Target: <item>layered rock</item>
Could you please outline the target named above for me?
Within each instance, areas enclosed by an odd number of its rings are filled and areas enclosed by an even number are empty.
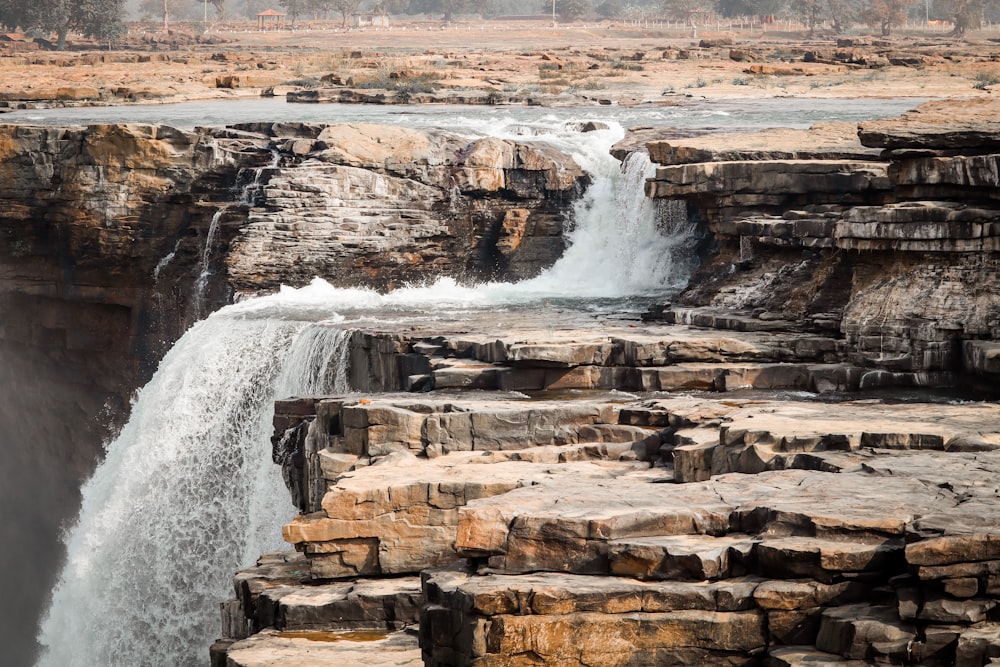
[[[317,275],[341,286],[371,285],[384,288],[444,276],[469,276],[507,279],[531,277],[553,262],[563,252],[562,226],[570,214],[568,205],[589,181],[573,160],[548,147],[490,138],[471,140],[447,133],[368,125],[247,124],[236,129],[267,135],[274,143],[278,164],[261,187],[259,205],[254,208],[226,260],[230,283],[238,293],[275,289],[283,284],[304,284]]]
[[[896,119],[865,122],[859,128],[823,123],[808,131],[787,131],[777,135],[781,143],[772,143],[767,133],[651,142],[650,155],[664,163],[646,189],[652,196],[683,199],[711,233],[719,250],[699,270],[677,305],[696,307],[695,314],[728,313],[730,318],[702,316],[702,322],[725,327],[732,319],[749,328],[840,331],[848,357],[854,364],[901,373],[886,380],[923,383],[934,381],[921,373],[940,371],[992,374],[984,355],[962,352],[998,338],[993,316],[999,304],[988,286],[996,270],[1000,212],[997,206],[996,103],[988,100],[929,103]],[[693,316],[691,310],[662,308],[650,316],[684,322]]]
[[[555,404],[496,396],[480,398],[360,398],[297,399],[280,405],[275,422],[279,435],[306,425],[313,444],[305,452],[302,485],[320,490],[305,513],[286,526],[285,535],[304,556],[270,556],[235,578],[237,597],[225,606],[229,639],[215,647],[218,665],[227,651],[272,641],[293,625],[311,632],[398,628],[414,601],[412,574],[422,570],[419,634],[423,665],[593,664],[871,664],[875,662],[982,665],[996,652],[995,533],[990,506],[995,503],[999,413],[995,405],[894,405],[871,401],[830,403],[679,397],[637,401],[624,397],[579,399]],[[711,450],[721,467],[691,477],[693,455]],[[362,611],[367,590],[380,591],[391,614]],[[428,435],[447,431],[452,449],[428,447]],[[525,429],[533,414],[548,414],[549,429]],[[381,648],[373,645],[371,660],[382,660]]]
[[[18,625],[11,630],[19,640],[34,636],[42,605],[60,559],[59,534],[79,505],[79,484],[93,471],[105,440],[123,417],[134,390],[151,375],[159,358],[195,317],[192,295],[206,235],[215,211],[212,197],[229,200],[240,151],[231,156],[199,134],[149,125],[105,126],[86,128],[0,127],[0,427],[0,504],[5,512],[4,539],[23,548],[3,551],[2,565],[20,573],[10,593]],[[222,295],[217,286],[205,286],[204,303],[218,303]],[[224,242],[231,218],[220,223],[219,242]],[[30,656],[11,655],[12,664],[29,664]]]
[[[543,383],[538,398],[496,393],[323,397],[282,400],[275,411],[276,457],[304,513],[285,526],[284,535],[301,555],[282,557],[295,565],[294,583],[259,583],[269,562],[236,576],[237,597],[223,606],[227,637],[214,648],[220,666],[230,650],[273,641],[290,618],[313,619],[319,607],[344,610],[343,595],[372,586],[386,595],[385,609],[400,610],[413,602],[412,575],[421,572],[419,644],[424,665],[759,664],[869,664],[984,665],[997,653],[995,504],[1000,414],[996,405],[768,400],[752,393],[714,400],[709,394],[637,400],[624,393],[562,395],[552,402]],[[767,388],[787,371],[829,391],[857,388],[870,370],[841,364],[766,362],[781,354],[835,354],[810,335],[699,331],[683,327],[607,327],[607,339],[587,339],[565,321],[566,330],[490,331],[488,317],[465,323],[479,334],[358,332],[366,378],[380,372],[382,388],[435,388],[434,368],[464,368],[481,380],[446,387],[496,387],[504,373],[607,368],[607,378],[643,377],[649,363],[661,377],[698,371],[716,379],[704,389]],[[357,612],[311,624],[309,632],[342,632],[344,627],[389,631],[403,615]],[[297,649],[284,642],[277,648],[291,664]],[[368,659],[377,664],[386,654],[375,644]],[[286,600],[306,610],[281,612]],[[748,359],[742,367],[726,355]]]

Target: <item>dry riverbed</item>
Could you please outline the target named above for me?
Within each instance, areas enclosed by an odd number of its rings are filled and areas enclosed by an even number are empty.
[[[1000,47],[993,32],[976,33],[967,41],[956,42],[940,32],[919,32],[886,39],[861,36],[839,41],[835,36],[728,29],[704,31],[696,38],[679,28],[638,29],[614,24],[571,24],[554,28],[543,23],[470,21],[451,24],[399,24],[392,29],[343,31],[332,24],[300,24],[295,31],[257,32],[235,24],[216,25],[200,35],[175,31],[169,35],[134,25],[122,51],[87,50],[82,42],[64,54],[32,49],[32,44],[6,43],[0,54],[0,99],[10,106],[160,102],[282,94],[299,90],[389,92],[388,100],[420,101],[421,94],[494,102],[530,100],[534,103],[681,104],[692,99],[782,97],[988,97],[1000,80]]]

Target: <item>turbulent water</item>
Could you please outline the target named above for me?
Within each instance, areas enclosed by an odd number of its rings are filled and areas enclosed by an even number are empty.
[[[368,290],[338,290],[323,282],[228,306],[194,326],[170,351],[149,384],[136,396],[130,421],[107,449],[106,459],[83,489],[83,505],[76,525],[66,536],[68,555],[39,638],[44,648],[38,667],[142,665],[182,666],[206,664],[208,647],[219,631],[218,603],[229,595],[230,576],[265,551],[280,547],[280,526],[294,511],[270,455],[272,402],[283,396],[346,390],[343,329],[331,324],[347,313],[434,312],[442,308],[482,308],[556,298],[569,300],[620,297],[681,286],[693,262],[686,241],[690,231],[684,218],[646,200],[641,187],[651,168],[647,157],[637,156],[622,169],[607,153],[611,143],[623,135],[620,127],[582,135],[561,130],[563,123],[551,121],[538,125],[513,124],[498,134],[553,143],[571,153],[592,175],[594,183],[577,207],[568,253],[548,272],[524,283],[463,286],[449,279],[384,295]]]

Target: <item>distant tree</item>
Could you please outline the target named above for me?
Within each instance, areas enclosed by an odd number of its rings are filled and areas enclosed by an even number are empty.
[[[0,25],[12,31],[18,27],[25,27],[28,16],[27,3],[17,0],[0,0]]]
[[[400,14],[405,12],[409,5],[409,0],[375,0],[372,6],[372,11],[384,17],[393,14]]]
[[[124,0],[78,0],[73,6],[70,16],[70,27],[81,32],[86,36],[110,43],[120,38],[126,33]]]
[[[611,19],[619,18],[623,15],[624,8],[620,0],[605,0],[595,8],[595,13],[602,18]]]
[[[793,2],[786,0],[716,0],[715,9],[722,15],[728,17],[753,16],[769,16],[782,14],[788,10],[789,6],[797,4],[797,0]]]
[[[696,16],[712,10],[709,0],[662,0],[661,5],[662,12],[669,18],[689,22]]]
[[[719,0],[716,4],[716,9],[721,16],[728,17],[735,17],[748,16],[754,14],[755,10],[751,6],[746,0]]]
[[[305,14],[311,9],[312,9],[310,0],[278,0],[279,4],[284,8],[288,15],[291,23],[295,23],[301,15]]]
[[[831,27],[836,34],[842,34],[847,28],[861,20],[866,0],[827,0],[829,18]]]
[[[790,9],[793,15],[797,16],[809,29],[810,36],[814,34],[816,29],[828,21],[835,34],[840,34],[850,25],[854,23],[859,19],[865,0],[801,0],[791,4]]]
[[[571,21],[577,19],[590,12],[592,8],[590,0],[556,0],[555,7],[560,21]],[[550,2],[543,0],[542,4],[543,10],[548,11],[551,6]]]
[[[800,0],[793,5],[793,14],[797,16],[806,26],[809,30],[809,35],[813,36],[816,30],[826,18],[826,4],[825,0]]]
[[[273,4],[264,0],[244,0],[242,10],[242,15],[247,18],[255,18],[258,13],[267,9],[269,6]]]
[[[863,12],[864,19],[871,25],[879,28],[882,36],[890,36],[893,27],[901,25],[906,21],[907,16],[906,11],[916,0],[873,0]]]
[[[755,10],[756,15],[761,16],[776,16],[784,14],[788,12],[791,6],[795,4],[798,0],[751,0],[750,3]]]
[[[65,49],[67,37],[70,31],[77,31],[88,37],[111,42],[125,33],[124,19],[125,15],[124,0],[33,0],[30,4],[25,3],[23,10],[19,15],[20,25],[27,30],[33,28],[55,34],[57,51]]]
[[[411,14],[427,13],[428,14],[442,14],[442,21],[449,22],[452,20],[454,15],[467,10],[471,4],[470,0],[411,0],[408,7],[407,12]]]
[[[349,20],[351,15],[359,11],[363,0],[329,0],[328,5],[332,10],[340,14],[341,18],[341,25],[346,28],[349,24]]]
[[[986,7],[990,0],[942,0],[940,9],[948,16],[954,26],[953,35],[957,37],[964,37],[968,31],[979,29],[982,24]]]
[[[161,19],[164,33],[169,33],[170,22],[171,18],[177,18],[182,15],[192,16],[195,10],[195,5],[188,0],[143,0],[139,8],[142,15],[151,18],[155,17]]]
[[[212,5],[215,12],[216,18],[221,18],[225,17],[227,8],[225,0],[208,0],[208,4]],[[196,4],[200,0],[195,0]],[[204,4],[202,2],[198,4]]]

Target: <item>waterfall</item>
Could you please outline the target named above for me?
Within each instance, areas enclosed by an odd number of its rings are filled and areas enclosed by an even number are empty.
[[[168,266],[175,256],[180,247],[180,242],[178,239],[173,248],[168,254],[161,258],[154,269],[153,277],[155,282],[159,282],[160,275],[164,269]]]
[[[594,182],[576,209],[576,224],[568,238],[569,248],[553,267],[535,279],[521,284],[524,288],[585,297],[617,297],[661,292],[683,287],[695,266],[695,226],[687,221],[683,203],[651,199],[645,196],[645,182],[656,171],[645,151],[637,151],[629,154],[623,163],[614,162],[595,174]]]
[[[152,380],[137,395],[128,424],[107,448],[106,459],[83,488],[83,503],[77,523],[66,535],[68,559],[57,585],[39,638],[44,648],[38,667],[143,665],[182,666],[207,664],[207,648],[218,632],[218,602],[228,597],[232,572],[253,562],[260,553],[281,547],[280,526],[295,512],[270,458],[271,417],[275,398],[346,389],[345,356],[347,333],[329,325],[309,323],[321,317],[285,294],[227,307],[191,328],[165,357]]]
[[[199,265],[199,274],[195,281],[194,310],[196,317],[204,317],[203,306],[205,293],[211,273],[210,266],[212,248],[218,228],[220,219],[227,209],[222,207],[214,213],[207,231],[204,245],[202,249]]]
[[[253,176],[251,180],[240,188],[238,202],[243,205],[254,206],[258,204],[258,200],[263,196],[264,183],[263,182],[264,175],[273,173],[279,166],[281,159],[281,153],[272,147],[271,152],[271,161],[267,166],[253,168],[250,172]]]

